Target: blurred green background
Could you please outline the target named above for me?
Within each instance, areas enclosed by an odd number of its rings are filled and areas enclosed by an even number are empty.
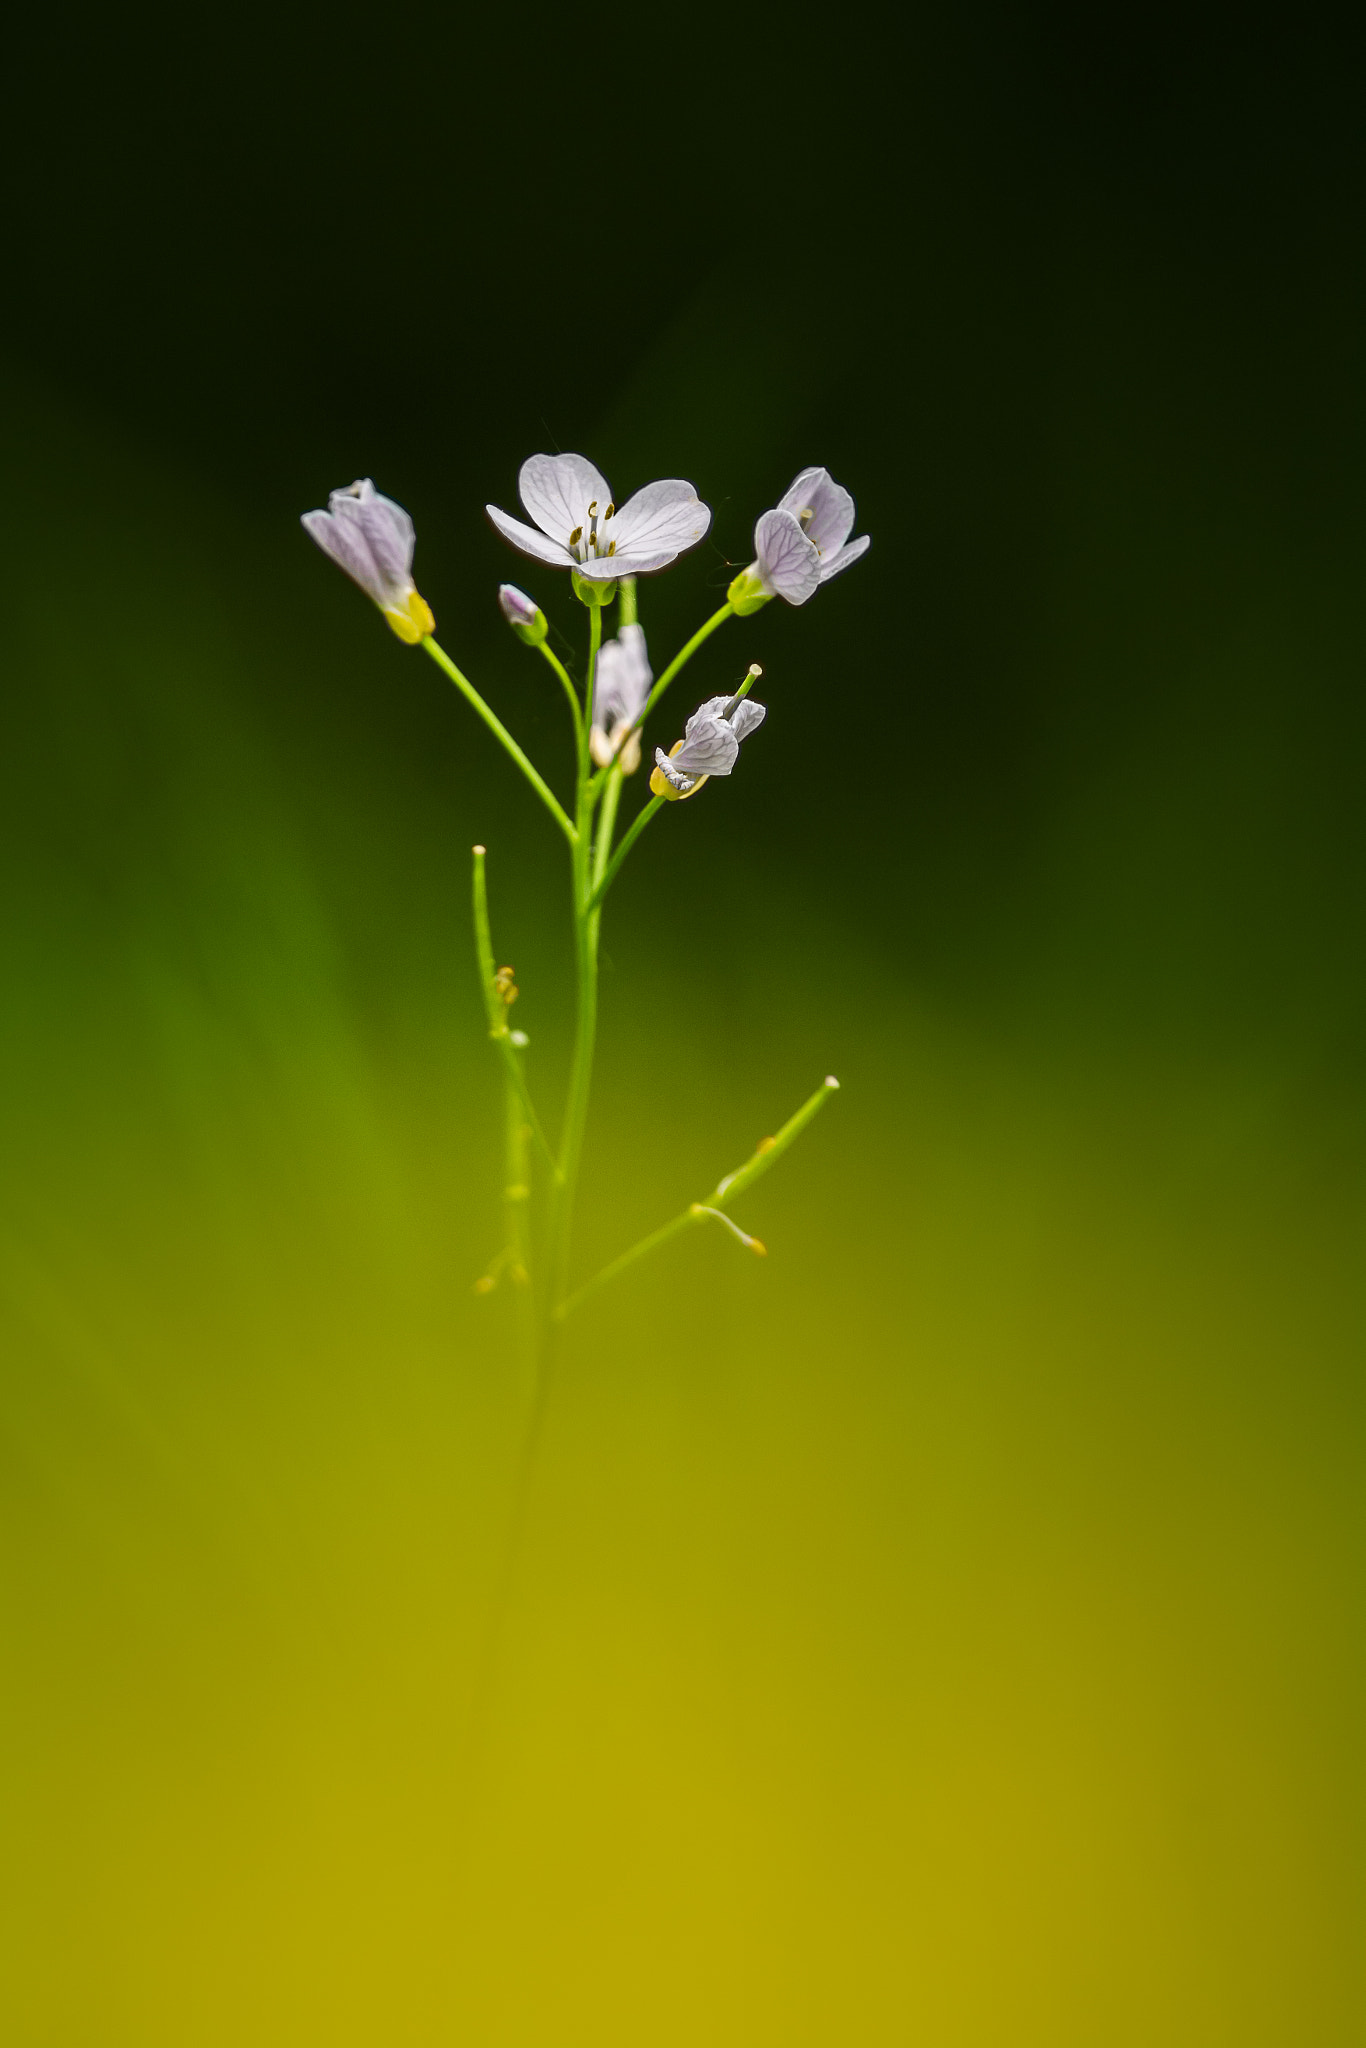
[[[9,267],[23,289],[0,346],[6,410],[0,1275],[5,1883],[0,2039],[16,2048],[589,2048],[916,2043],[916,2048],[1355,2048],[1366,2026],[1361,1960],[1362,280],[1353,51],[1177,18],[1020,9],[903,17],[894,42],[829,22],[342,11],[117,20],[77,46],[56,14],[19,30]],[[576,1264],[583,1274],[707,1188],[832,1070],[843,1092],[740,1214],[770,1245],[766,1264],[699,1232],[623,1280],[567,1345],[492,1696],[472,1719],[474,1678],[506,1526],[520,1412],[507,1300],[470,1293],[499,1238],[498,1098],[466,929],[469,844],[487,842],[496,950],[516,966],[536,1085],[556,1104],[568,1052],[566,886],[554,831],[431,663],[403,649],[297,529],[298,514],[361,473],[410,507],[440,636],[563,788],[563,705],[492,602],[509,575],[582,634],[560,580],[508,554],[481,518],[536,448],[588,451],[618,490],[683,473],[716,509],[708,543],[640,592],[657,666],[719,599],[759,512],[813,461],[853,489],[872,554],[800,613],[776,604],[709,643],[664,723],[761,660],[770,719],[734,779],[655,824],[609,904],[601,1050]]]

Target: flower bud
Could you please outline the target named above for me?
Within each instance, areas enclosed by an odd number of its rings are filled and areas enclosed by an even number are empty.
[[[510,584],[503,584],[499,586],[498,599],[502,614],[519,638],[529,645],[538,645],[547,638],[548,622],[544,613],[524,592]]]

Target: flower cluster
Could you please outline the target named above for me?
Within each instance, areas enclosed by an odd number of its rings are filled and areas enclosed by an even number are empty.
[[[414,525],[407,512],[364,479],[331,494],[327,508],[303,515],[304,529],[377,606],[398,638],[422,648],[454,685],[534,792],[568,846],[575,939],[577,1022],[559,1144],[552,1146],[523,1069],[528,1034],[507,1024],[518,989],[511,968],[494,965],[483,845],[474,847],[473,906],[477,959],[491,1044],[503,1068],[506,1102],[504,1179],[506,1243],[476,1288],[487,1294],[503,1275],[525,1296],[524,1335],[540,1402],[556,1327],[603,1284],[679,1230],[713,1218],[752,1252],[764,1248],[719,1206],[740,1197],[809,1124],[837,1084],[830,1077],[744,1165],[663,1230],[654,1232],[584,1285],[569,1291],[573,1205],[588,1113],[595,1037],[600,924],[605,897],[637,839],[662,810],[735,771],[744,741],[762,726],[768,711],[748,694],[763,672],[754,662],[737,690],[708,697],[685,721],[683,735],[670,749],[654,747],[649,799],[615,840],[625,780],[641,766],[643,728],[661,697],[713,633],[729,619],[750,616],[777,596],[797,607],[869,549],[868,537],[853,539],[854,499],[821,468],[806,468],[754,527],[754,559],[730,582],[724,602],[655,677],[637,611],[637,579],[664,569],[707,536],[713,516],[690,481],[672,477],[649,483],[619,505],[597,466],[578,454],[537,454],[521,464],[517,490],[530,524],[490,504],[486,513],[500,535],[535,563],[569,571],[574,593],[589,610],[586,680],[578,684],[552,641],[564,644],[535,598],[509,582],[498,587],[498,606],[511,631],[546,663],[567,698],[574,745],[574,798],[563,802],[486,699],[437,642],[433,614],[413,583]],[[604,636],[606,608],[618,604],[616,632]],[[545,1203],[530,1201],[537,1171],[544,1177]]]
[[[527,557],[571,572],[577,593],[593,607],[610,601],[620,580],[659,571],[706,537],[713,516],[690,482],[672,477],[647,484],[618,507],[607,481],[593,463],[579,454],[537,454],[522,463],[517,492],[533,526],[489,503],[485,510],[499,533]],[[798,606],[868,550],[868,536],[851,541],[855,501],[822,467],[802,470],[774,508],[760,515],[754,530],[755,559],[731,582],[722,616],[748,616],[776,596]],[[328,508],[303,515],[304,528],[378,606],[395,633],[408,644],[431,640],[435,619],[413,583],[414,528],[408,513],[364,479],[330,495]],[[651,700],[652,677],[643,630],[632,616],[597,652],[584,730],[588,756],[597,768],[631,775],[641,763],[640,723]],[[765,709],[740,695],[709,698],[687,721],[684,738],[667,754],[657,747],[650,788],[670,800],[692,795],[707,779],[733,771],[741,741],[763,721]],[[547,616],[530,596],[510,583],[497,593],[504,617],[523,641],[549,654]]]

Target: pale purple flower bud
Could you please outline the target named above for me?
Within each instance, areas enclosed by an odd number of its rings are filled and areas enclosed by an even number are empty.
[[[542,610],[520,589],[510,584],[501,584],[498,593],[498,602],[504,618],[527,644],[536,645],[544,641],[548,631],[548,622]]]
[[[395,634],[410,645],[436,629],[432,612],[416,590],[411,573],[416,534],[409,514],[400,505],[376,492],[371,479],[363,479],[330,494],[327,511],[315,510],[302,516],[301,524],[315,541],[381,609]]]
[[[519,473],[518,495],[535,524],[533,528],[488,504],[486,514],[505,537],[522,552],[538,560],[573,569],[587,582],[609,582],[618,577],[661,569],[705,536],[712,516],[690,482],[670,478],[645,486],[618,509],[605,479],[589,460],[576,454],[543,455],[530,456]]]
[[[498,599],[503,615],[508,622],[530,625],[535,623],[540,608],[520,589],[508,583],[499,586]]]

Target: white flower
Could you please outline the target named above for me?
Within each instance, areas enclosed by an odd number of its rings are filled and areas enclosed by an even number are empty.
[[[738,758],[740,742],[764,722],[766,707],[747,698],[718,696],[707,701],[686,721],[684,738],[668,754],[657,748],[651,783],[652,793],[676,799],[692,795],[712,775],[730,775]]]
[[[485,511],[504,537],[525,554],[554,565],[576,569],[582,578],[599,582],[662,568],[705,536],[711,521],[710,509],[700,501],[691,482],[668,478],[645,486],[618,509],[606,481],[588,459],[574,454],[528,458],[519,472],[519,496],[539,532],[489,504]]]
[[[378,606],[396,635],[410,645],[435,631],[434,615],[416,590],[411,573],[416,533],[410,516],[400,505],[376,492],[371,479],[363,479],[330,494],[327,511],[315,510],[302,516],[302,526]]]
[[[731,598],[737,609],[752,610],[776,594],[795,606],[805,603],[820,585],[859,559],[871,544],[868,535],[849,543],[855,516],[854,499],[820,467],[801,471],[776,508],[761,515],[754,532],[756,559],[731,587]]]
[[[595,765],[607,768],[619,753],[622,773],[633,774],[640,765],[640,736],[631,730],[648,700],[653,679],[648,660],[643,629],[634,623],[622,626],[617,637],[602,644],[597,657],[589,747]]]

